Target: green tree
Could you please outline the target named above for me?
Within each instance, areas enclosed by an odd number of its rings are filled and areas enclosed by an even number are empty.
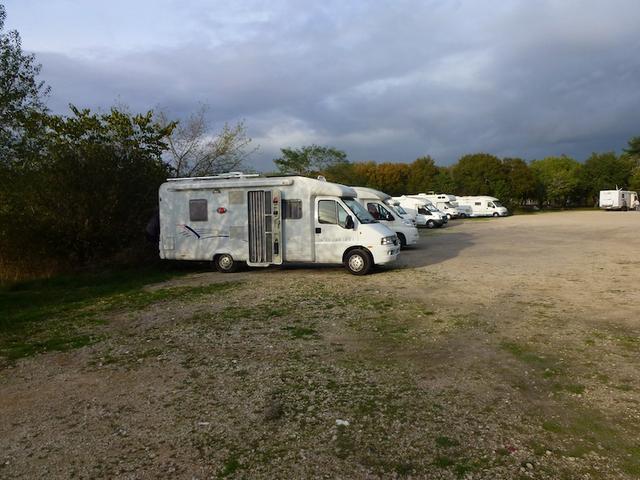
[[[636,136],[631,138],[628,142],[628,146],[624,150],[625,154],[636,158],[640,158],[640,136]]]
[[[428,156],[418,158],[408,166],[409,169],[405,193],[420,193],[435,189],[434,184],[434,180],[438,173],[438,168],[435,164],[434,160],[429,156]]]
[[[281,174],[314,175],[338,164],[347,162],[347,153],[332,147],[314,145],[306,146],[297,149],[291,148],[285,148],[281,149],[282,156],[273,160]]]
[[[16,150],[19,144],[25,141],[24,132],[28,122],[34,125],[33,115],[45,112],[46,108],[44,101],[50,90],[43,81],[36,80],[42,67],[35,62],[35,55],[23,53],[20,34],[15,30],[4,32],[6,13],[4,6],[0,4],[0,164],[16,160]]]
[[[526,162],[519,158],[504,158],[502,162],[506,177],[505,192],[495,192],[497,197],[501,199],[508,208],[512,209],[516,206],[523,205],[525,201],[535,196],[536,181],[533,173]]]
[[[575,160],[566,156],[548,157],[542,160],[533,160],[530,167],[534,174],[538,184],[537,195],[540,204],[561,207],[565,207],[569,205],[571,201],[578,199],[580,195],[580,172],[582,165]]]
[[[152,112],[142,115],[133,115],[114,109],[107,114],[99,115],[72,107],[72,117],[52,116],[46,118],[46,133],[42,143],[43,151],[33,152],[23,167],[10,170],[12,188],[4,191],[7,208],[0,210],[0,237],[5,243],[2,248],[5,255],[9,252],[17,255],[27,246],[35,262],[39,258],[59,258],[71,264],[82,264],[99,259],[104,260],[129,248],[143,238],[144,226],[157,205],[157,188],[169,173],[161,155],[167,147],[166,139],[174,125],[162,126],[153,121]]]
[[[626,155],[618,156],[613,152],[608,152],[604,153],[592,153],[590,157],[586,160],[581,170],[580,180],[588,204],[593,205],[597,204],[600,190],[605,190],[628,187],[634,168],[634,162],[632,158]]]
[[[507,178],[502,163],[498,157],[484,153],[478,153],[463,156],[452,168],[451,172],[455,185],[455,189],[458,195],[493,195],[498,194],[506,189]]]

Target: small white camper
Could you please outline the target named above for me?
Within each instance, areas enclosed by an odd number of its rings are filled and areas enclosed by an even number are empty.
[[[383,192],[374,189],[363,187],[351,187],[356,191],[357,199],[367,210],[371,214],[373,218],[386,225],[395,232],[402,248],[408,245],[415,245],[418,241],[419,235],[414,222],[408,219],[404,219],[385,202],[391,200],[391,196]]]
[[[617,189],[615,190],[606,190],[600,191],[599,200],[599,208],[607,210],[620,210],[625,211],[634,208],[635,204],[638,199],[638,195],[637,192]]]
[[[159,188],[160,233],[159,246],[160,258],[167,259],[211,261],[220,272],[231,272],[237,269],[239,262],[245,262],[250,266],[260,267],[288,262],[300,262],[344,264],[351,273],[358,275],[366,274],[374,264],[386,264],[397,259],[400,248],[396,234],[378,222],[355,200],[356,192],[348,186],[298,176],[282,177],[263,177],[232,172],[228,174],[210,177],[170,179]]]
[[[447,215],[449,219],[462,217],[463,218],[467,216],[467,211],[464,209],[460,209],[455,205],[456,199],[455,195],[428,193],[420,193],[416,195],[411,195],[414,197],[424,198],[428,200],[439,210]]]
[[[468,206],[471,208],[473,217],[486,216],[491,216],[495,217],[504,216],[508,216],[508,209],[502,205],[497,198],[489,196],[456,196],[456,202],[462,206]]]
[[[407,196],[404,195],[399,197],[393,197],[393,200],[398,202],[408,214],[412,216],[418,226],[425,226],[428,228],[442,227],[448,220],[446,215],[435,208],[430,201],[423,198]]]

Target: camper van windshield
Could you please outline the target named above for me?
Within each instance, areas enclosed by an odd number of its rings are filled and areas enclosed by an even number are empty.
[[[439,210],[431,204],[427,204],[429,205],[426,205],[427,209],[433,212],[438,212]]]
[[[395,206],[392,206],[399,215],[407,215],[407,213],[402,206],[398,205],[393,205]]]
[[[371,215],[362,205],[352,198],[341,198],[344,202],[350,209],[355,215],[361,223],[365,224],[370,223],[379,223]]]
[[[495,206],[496,207],[502,207],[503,205],[498,201],[493,201],[493,203]]]

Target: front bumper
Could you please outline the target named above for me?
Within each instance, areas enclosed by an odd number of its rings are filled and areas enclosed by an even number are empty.
[[[376,246],[371,249],[372,257],[373,255],[374,264],[384,264],[392,262],[396,260],[398,256],[400,251],[400,247],[399,243],[396,245],[384,245]]]

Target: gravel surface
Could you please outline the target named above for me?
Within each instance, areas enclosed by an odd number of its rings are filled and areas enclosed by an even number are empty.
[[[397,264],[365,277],[352,277],[343,268],[298,266],[224,274],[202,271],[146,288],[150,291],[220,284],[225,288],[105,314],[104,325],[94,325],[103,340],[65,353],[49,353],[23,359],[0,369],[0,478],[247,478],[630,479],[640,477],[640,213],[578,211],[450,222],[444,229],[422,231],[419,245],[403,252]]]

